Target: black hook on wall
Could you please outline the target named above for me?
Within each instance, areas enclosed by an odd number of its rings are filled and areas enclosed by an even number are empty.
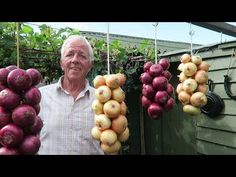
[[[232,53],[229,66],[228,67],[227,73],[228,74],[224,75],[224,87],[227,94],[230,98],[236,100],[236,95],[233,95],[230,88],[231,83],[230,85],[229,80],[232,78],[230,78],[228,73],[229,73],[230,66],[233,58],[236,57],[236,52],[234,48],[232,51]]]
[[[233,95],[230,88],[230,82],[229,84],[230,77],[228,75],[224,75],[225,79],[224,77],[224,87],[227,94],[230,98],[236,100],[236,95]]]

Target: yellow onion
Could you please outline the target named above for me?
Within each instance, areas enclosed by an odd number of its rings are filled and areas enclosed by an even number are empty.
[[[178,98],[180,102],[184,105],[188,104],[190,101],[190,99],[191,95],[185,91],[181,91],[178,95]]]
[[[191,56],[190,55],[186,53],[187,54],[183,54],[180,58],[180,59],[182,63],[186,63],[191,61]]]
[[[201,113],[200,108],[194,106],[190,104],[185,105],[183,106],[183,110],[184,112],[189,114],[192,115],[199,115]]]
[[[102,85],[104,86],[101,86],[96,89],[95,88],[95,93],[96,99],[98,99],[101,103],[105,103],[106,102],[111,98],[111,94],[112,94],[111,90],[108,86]]]
[[[204,84],[198,84],[198,86],[196,90],[196,91],[201,92],[205,94],[207,93],[208,89],[208,85]]]
[[[118,101],[120,104],[123,100],[124,102],[125,96],[125,92],[120,88],[122,87],[118,87],[118,88],[112,90],[112,99]]]
[[[94,120],[95,120],[95,124],[100,130],[104,130],[110,128],[111,124],[111,120],[104,114],[98,114],[100,115],[95,115]]]
[[[100,115],[98,114],[103,114],[103,105],[99,100],[95,99],[92,103],[92,110],[93,110],[95,114]]]
[[[199,65],[202,61],[202,58],[201,57],[197,55],[193,55],[191,58],[191,60],[195,65]]]
[[[124,101],[120,103],[121,110],[121,114],[124,115],[126,115],[127,111],[127,106],[125,102]]]
[[[94,87],[97,88],[103,85],[106,85],[105,80],[105,79],[102,75],[98,75],[94,78],[93,83]]]
[[[179,77],[179,81],[182,82],[183,82],[187,79],[189,78],[182,72],[181,72],[179,76],[177,77]]]
[[[109,146],[113,145],[117,140],[117,135],[113,130],[109,129],[102,131],[101,135],[100,136],[100,141],[105,144]]]
[[[196,90],[198,85],[196,81],[194,79],[190,78],[186,79],[183,83],[183,90],[191,94],[192,93]]]
[[[108,154],[113,153],[115,153],[119,151],[121,147],[121,143],[117,140],[114,144],[109,146],[109,145],[102,143],[101,144],[101,148],[104,152]]]
[[[100,140],[101,130],[98,130],[100,129],[96,126],[94,126],[91,131],[91,134],[94,139],[99,140]]]
[[[112,120],[111,125],[111,129],[115,131],[115,132],[119,134],[123,133],[126,128],[128,124],[127,118],[123,115],[119,115],[118,117]]]
[[[180,63],[177,69],[182,72],[183,70],[184,63]]]
[[[207,98],[205,94],[201,92],[196,92],[194,93],[193,93],[190,99],[190,101],[192,105],[197,107],[201,107],[205,105],[206,105],[207,101]]]
[[[103,110],[106,116],[108,116],[110,118],[114,118],[118,117],[118,116],[121,112],[121,108],[120,103],[115,100],[110,100],[106,102],[103,107]]]
[[[118,139],[120,142],[124,142],[128,140],[129,136],[129,128],[127,127],[123,133],[118,135]]]
[[[197,67],[194,63],[190,62],[186,63],[185,63],[183,67],[183,73],[187,76],[192,76],[196,73],[197,69]]]
[[[208,73],[207,72],[203,70],[198,70],[200,71],[197,71],[194,77],[195,80],[200,84],[202,84],[207,83],[208,79]]]
[[[198,70],[203,70],[207,72],[209,71],[210,66],[211,65],[206,62],[207,61],[202,61],[198,66]]]
[[[183,92],[183,83],[179,83],[176,88],[176,91],[178,95],[182,90]]]

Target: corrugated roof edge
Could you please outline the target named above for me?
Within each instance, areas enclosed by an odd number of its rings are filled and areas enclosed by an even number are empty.
[[[193,51],[199,51],[197,52],[202,51],[206,51],[213,48],[222,48],[220,49],[229,48],[233,46],[234,45],[225,45],[228,44],[235,43],[235,47],[236,45],[236,40],[231,40],[233,41],[223,42],[222,44],[222,42],[210,44],[200,46],[196,47],[193,47]],[[182,49],[180,50],[179,50],[167,52],[163,54],[159,54],[159,57],[165,57],[175,55],[179,54],[178,55],[185,53],[190,53],[190,49]],[[194,53],[196,52],[192,52]]]

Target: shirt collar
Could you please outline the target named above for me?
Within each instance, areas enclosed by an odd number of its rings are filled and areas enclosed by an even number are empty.
[[[89,97],[92,91],[92,87],[90,85],[88,80],[86,78],[85,83],[86,81],[85,86],[85,88],[80,92],[79,96],[85,95],[86,93],[87,91],[88,93]],[[60,77],[57,83],[56,88],[58,90],[63,91],[67,93],[68,93],[62,86],[62,82],[64,75]]]

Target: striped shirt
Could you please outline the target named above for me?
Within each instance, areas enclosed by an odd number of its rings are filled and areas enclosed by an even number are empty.
[[[86,79],[86,85],[84,90],[80,92],[75,101],[73,97],[65,90],[61,86],[62,76],[58,82],[53,84],[41,87],[39,89],[41,93],[42,97],[40,104],[41,109],[39,115],[42,118],[44,125],[40,133],[41,145],[38,154],[43,154],[66,155],[70,154],[85,155],[99,155],[104,154],[100,147],[99,141],[93,139],[91,135],[91,130],[95,124],[94,123],[94,114],[91,107],[93,100],[95,100],[94,88],[90,87],[88,82]]]

